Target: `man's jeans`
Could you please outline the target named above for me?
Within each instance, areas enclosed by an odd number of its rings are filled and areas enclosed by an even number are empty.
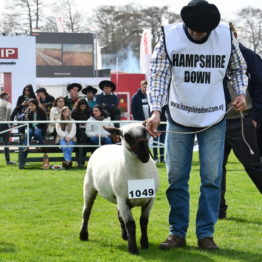
[[[218,124],[200,133],[196,134],[199,146],[200,172],[201,181],[200,192],[196,222],[196,233],[198,240],[207,237],[213,237],[214,227],[218,217],[220,198],[220,189],[222,173],[222,165],[224,149],[225,131],[225,119]],[[195,134],[179,134],[167,133],[166,142],[166,157],[169,186],[166,193],[170,206],[169,225],[170,223],[170,233],[185,239],[189,222],[189,199],[188,184],[191,167],[194,142]],[[167,131],[188,132],[194,131],[194,129],[175,124],[167,123]]]

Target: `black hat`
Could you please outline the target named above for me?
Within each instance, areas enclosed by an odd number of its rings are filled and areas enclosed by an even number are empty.
[[[207,1],[203,0],[193,0],[188,3],[188,5],[183,7],[180,14],[183,21],[186,25],[189,28],[195,31],[200,32],[209,32],[217,27],[220,21],[220,13],[217,7],[213,4],[209,4]]]
[[[112,92],[115,91],[116,87],[114,83],[112,81],[106,80],[104,80],[100,82],[99,85],[100,89],[103,90],[105,86],[110,87],[112,90]]]
[[[45,88],[42,87],[38,89],[37,88],[36,93],[42,92],[45,93],[47,92]]]
[[[92,86],[89,86],[85,87],[82,91],[82,93],[86,95],[88,92],[93,92],[94,96],[97,92],[97,89]]]
[[[73,84],[69,84],[67,87],[67,91],[69,92],[72,88],[77,87],[78,88],[78,92],[81,91],[82,87],[79,83],[71,83]]]

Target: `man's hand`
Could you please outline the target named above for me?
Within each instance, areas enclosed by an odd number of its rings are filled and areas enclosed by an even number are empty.
[[[236,97],[232,103],[233,106],[235,110],[240,111],[244,111],[246,107],[246,98],[244,94],[240,94],[240,95]]]
[[[155,138],[159,136],[160,136],[160,133],[157,129],[160,123],[160,112],[158,111],[153,111],[153,112],[150,118],[144,122],[147,130],[149,134]]]

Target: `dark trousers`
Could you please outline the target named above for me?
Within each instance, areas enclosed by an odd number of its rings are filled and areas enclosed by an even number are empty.
[[[9,146],[9,140],[10,136],[9,131],[1,134],[0,133],[0,137],[2,137],[3,141],[3,145],[7,146],[8,144]],[[7,163],[8,161],[9,163],[10,159],[9,147],[4,147],[5,159]],[[0,132],[4,131],[5,130],[9,129],[8,125],[6,124],[1,124],[0,127]]]
[[[254,153],[253,156],[250,152],[248,147],[245,143],[242,136],[241,125],[241,120],[237,119],[227,120],[226,136],[225,141],[225,150],[224,155],[223,168],[221,188],[221,192],[220,213],[226,212],[227,208],[225,197],[226,189],[226,166],[229,154],[232,149],[238,159],[244,167],[248,175],[259,191],[262,193],[262,162],[260,161],[259,152],[257,144],[256,128],[254,126],[250,117],[248,116],[243,119],[244,131],[244,136],[251,148]]]
[[[161,163],[162,162],[164,161],[164,147],[163,145],[159,145],[158,142],[159,142],[163,144],[165,143],[166,132],[161,132],[160,136],[156,138],[154,138],[153,143],[153,150],[154,160],[158,160],[159,159]],[[166,125],[164,124],[160,124],[158,128],[159,131],[165,131],[166,129]],[[159,150],[159,158],[158,156],[158,148]]]
[[[262,157],[262,122],[258,122],[257,134],[258,144],[260,156]]]

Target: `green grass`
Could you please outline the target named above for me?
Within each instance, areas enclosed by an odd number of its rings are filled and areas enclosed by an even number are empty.
[[[19,170],[17,166],[6,166],[2,153],[0,159],[0,262],[51,262],[111,261],[184,261],[188,262],[239,261],[243,262],[247,261],[262,262],[262,213],[261,196],[246,174],[242,167],[233,155],[230,156],[228,167],[228,185],[227,198],[229,206],[228,213],[228,219],[219,221],[216,226],[215,239],[220,246],[220,250],[213,252],[200,251],[197,247],[195,233],[195,219],[199,190],[199,168],[197,154],[195,154],[192,168],[190,185],[191,197],[191,210],[190,225],[187,237],[187,247],[168,251],[163,251],[158,248],[159,243],[165,239],[168,233],[168,215],[169,209],[165,194],[167,182],[164,164],[158,165],[161,184],[151,213],[149,227],[149,237],[150,247],[147,251],[139,249],[141,255],[137,256],[130,255],[127,251],[127,243],[121,239],[120,229],[115,206],[100,197],[96,200],[90,220],[89,232],[90,242],[81,242],[79,238],[82,204],[82,185],[85,172],[85,168],[76,168],[66,171],[41,170],[41,165],[36,163],[32,164],[27,169]],[[139,243],[140,234],[138,224],[140,209],[136,208],[133,213],[137,223],[137,239]],[[12,160],[17,159],[17,154],[12,153]]]

